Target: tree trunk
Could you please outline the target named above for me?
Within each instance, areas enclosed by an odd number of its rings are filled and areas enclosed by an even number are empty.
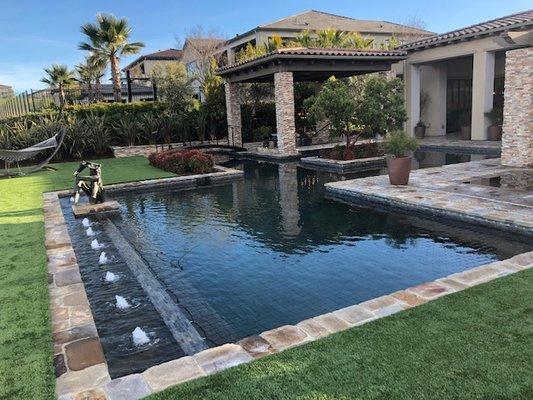
[[[95,90],[94,95],[96,103],[97,102],[101,100],[101,83],[99,78],[98,78],[95,83]]]
[[[110,58],[111,69],[113,85],[114,98],[115,102],[121,102],[122,100],[121,92],[120,71],[120,67],[118,58],[113,54]]]
[[[65,100],[65,94],[63,86],[60,84],[58,88],[59,90],[59,96],[60,110],[62,110],[64,106]]]

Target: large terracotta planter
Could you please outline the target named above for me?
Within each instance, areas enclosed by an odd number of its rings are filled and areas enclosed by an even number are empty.
[[[415,137],[419,139],[423,139],[425,137],[426,127],[424,126],[415,126],[414,131]]]
[[[497,125],[493,124],[495,125],[490,125],[487,130],[488,138],[489,141],[500,141],[502,138],[502,130],[501,126]]]
[[[461,129],[461,140],[471,140],[471,127],[469,126],[462,126]]]
[[[387,157],[387,164],[388,172],[390,183],[393,185],[408,185],[409,177],[411,169],[411,157],[405,156],[403,157]]]

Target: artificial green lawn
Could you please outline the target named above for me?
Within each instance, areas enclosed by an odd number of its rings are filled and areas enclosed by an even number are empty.
[[[527,271],[452,295],[405,312],[239,367],[167,390],[151,399],[313,399],[319,400],[344,399],[533,399],[533,393],[533,271]],[[46,280],[42,199],[42,192],[67,188],[72,186],[72,172],[78,163],[55,164],[58,172],[45,172],[22,178],[0,180],[0,399],[51,399],[54,392],[54,379],[52,363],[52,345]],[[150,167],[142,156],[123,159],[103,160],[104,183],[138,180],[171,175]]]
[[[526,271],[437,300],[407,311],[254,362],[236,367],[215,375],[186,383],[149,397],[150,400],[176,399],[196,400],[229,399],[312,399],[316,400],[373,399],[465,399],[504,400],[533,399],[533,271]]]
[[[44,171],[25,177],[9,179],[0,179],[0,399],[50,399],[54,397],[54,374],[53,370],[51,329],[48,305],[47,277],[45,264],[46,258],[44,243],[44,228],[42,206],[42,192],[63,189],[72,187],[73,181],[72,173],[80,163],[64,163],[53,165],[58,171]],[[102,160],[103,165],[104,183],[110,183],[172,176],[172,174],[151,167],[143,156],[127,158]]]

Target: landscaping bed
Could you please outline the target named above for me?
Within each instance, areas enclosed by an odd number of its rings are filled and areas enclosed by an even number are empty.
[[[357,143],[346,153],[344,145],[338,145],[330,149],[325,149],[321,150],[319,156],[302,158],[301,162],[303,166],[307,166],[330,172],[343,173],[383,168],[386,164],[386,158],[380,147],[380,143],[376,142],[364,142]]]
[[[151,165],[161,169],[178,175],[201,174],[211,173],[215,171],[213,157],[209,154],[203,152],[199,150],[190,150],[172,149],[151,154],[148,158]]]

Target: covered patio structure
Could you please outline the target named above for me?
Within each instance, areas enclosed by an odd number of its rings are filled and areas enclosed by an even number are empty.
[[[318,49],[304,48],[283,48],[254,59],[220,68],[217,72],[225,81],[225,87],[229,143],[234,146],[242,146],[242,129],[240,96],[239,92],[241,83],[264,82],[273,82],[276,112],[276,129],[278,146],[277,153],[283,156],[289,156],[296,153],[296,140],[294,90],[294,82],[303,81],[324,81],[332,76],[343,78],[362,74],[386,71],[390,70],[392,64],[406,59],[406,53],[402,51]]]

